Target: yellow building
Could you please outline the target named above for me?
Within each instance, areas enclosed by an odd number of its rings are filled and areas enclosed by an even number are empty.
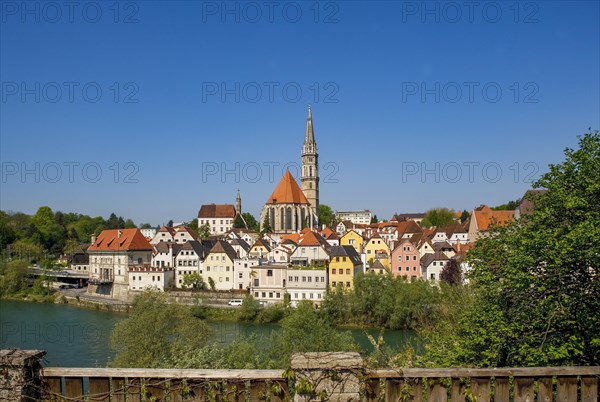
[[[353,289],[355,275],[364,271],[360,256],[352,246],[345,245],[343,246],[333,246],[330,251],[330,257],[328,283],[330,288],[334,288],[340,286],[346,290],[350,290]]]
[[[366,258],[367,264],[369,265],[371,260],[373,262],[378,261],[385,267],[389,269],[390,265],[390,250],[385,240],[376,233],[367,241],[364,247],[364,251]]]
[[[268,243],[268,242],[261,238],[259,238],[255,242],[250,249],[248,254],[252,258],[267,258],[269,253],[271,252],[271,248]]]
[[[348,230],[340,239],[340,245],[349,245],[353,247],[360,255],[363,251],[363,238],[360,234],[353,230]]]

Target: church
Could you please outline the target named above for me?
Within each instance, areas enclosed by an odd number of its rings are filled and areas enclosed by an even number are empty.
[[[309,104],[304,143],[302,149],[301,188],[288,170],[284,175],[262,209],[260,218],[261,230],[268,223],[273,233],[280,234],[292,233],[301,230],[306,227],[314,227],[318,225],[319,192],[318,153],[314,132],[311,111]]]

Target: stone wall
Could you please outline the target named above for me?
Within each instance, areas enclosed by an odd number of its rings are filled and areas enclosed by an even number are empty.
[[[0,401],[36,401],[41,399],[40,391],[41,385],[40,368],[41,370],[40,360],[47,352],[38,350],[1,349],[0,352]]]

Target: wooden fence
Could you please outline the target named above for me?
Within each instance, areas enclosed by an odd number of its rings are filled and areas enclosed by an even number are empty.
[[[366,401],[426,401],[430,402],[458,401],[497,402],[501,401],[528,402],[541,401],[578,402],[597,402],[600,367],[542,367],[536,368],[482,369],[455,368],[443,369],[389,369],[367,370],[360,376],[363,384],[359,399]],[[293,400],[293,380],[284,379],[282,370],[204,370],[73,368],[46,368],[41,371],[45,385],[44,400],[76,400],[105,401],[279,401]],[[318,394],[303,396],[304,400],[321,400]],[[334,399],[331,392],[326,399]]]

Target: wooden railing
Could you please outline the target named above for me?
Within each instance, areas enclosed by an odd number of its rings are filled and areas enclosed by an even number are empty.
[[[281,401],[289,398],[287,381],[282,378],[282,370],[207,370],[185,369],[123,369],[93,368],[45,368],[41,370],[44,401],[77,400],[102,401],[172,401],[256,401],[260,400]]]
[[[532,402],[536,401],[597,402],[599,398],[598,389],[600,367],[542,367],[538,368],[503,368],[481,369],[460,368],[438,369],[392,369],[360,370],[356,372],[361,384],[360,399],[367,401],[453,401],[495,401]],[[45,368],[41,371],[44,400],[134,401],[272,401],[293,400],[294,378],[285,379],[283,370],[206,370],[144,369],[74,368]],[[301,400],[321,400],[317,393],[306,396]],[[328,397],[333,400],[334,393],[329,392]],[[323,375],[332,376],[331,370]]]
[[[367,400],[404,401],[472,401],[483,402],[492,401],[496,402],[503,401],[526,402],[542,401],[587,402],[598,402],[598,380],[600,376],[600,367],[548,367],[472,369],[468,368],[426,369],[385,369],[373,370],[368,373],[367,390]]]

